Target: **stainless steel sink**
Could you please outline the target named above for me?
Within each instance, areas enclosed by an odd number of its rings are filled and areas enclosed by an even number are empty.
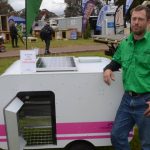
[[[76,71],[77,69],[74,59],[74,57],[39,57],[36,64],[36,68],[37,72],[53,71]]]

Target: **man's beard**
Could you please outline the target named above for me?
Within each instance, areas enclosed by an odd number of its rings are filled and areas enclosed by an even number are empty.
[[[143,35],[144,34],[146,30],[144,29],[142,30],[136,31],[132,30],[132,31],[134,34],[140,36],[138,35]]]
[[[137,31],[133,32],[134,34],[140,36],[138,35],[143,35],[145,32],[145,30],[141,30],[143,31]]]

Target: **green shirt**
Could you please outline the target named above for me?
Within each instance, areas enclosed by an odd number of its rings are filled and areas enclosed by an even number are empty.
[[[119,45],[116,52],[113,57],[113,60],[120,64],[122,68],[123,73],[122,76],[123,83],[125,91],[131,91],[139,93],[150,92],[150,32],[146,32],[144,36],[141,40],[139,40],[134,43],[133,35],[132,33],[127,37],[129,38],[124,39]]]

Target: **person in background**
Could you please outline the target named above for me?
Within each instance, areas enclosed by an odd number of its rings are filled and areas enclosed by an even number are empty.
[[[44,40],[45,44],[45,54],[44,52],[45,55],[50,54],[50,50],[49,52],[50,46],[50,42],[52,39],[52,35],[54,31],[53,30],[50,26],[50,22],[48,20],[45,25],[41,30],[40,35],[41,39]]]
[[[4,40],[2,36],[0,36],[0,52],[5,52],[6,51],[5,48],[4,44]]]
[[[148,25],[150,21],[150,9],[145,6],[139,5],[131,11],[131,34],[119,44],[118,48],[113,57],[111,62],[104,69],[104,74],[103,72],[104,81],[110,86],[113,79],[114,82],[115,78],[113,72],[113,71],[117,71],[121,66],[122,70],[123,85],[125,90],[122,100],[118,109],[114,123],[112,129],[111,136],[111,140],[112,144],[116,150],[131,150],[128,141],[128,137],[130,132],[133,128],[136,123],[138,128],[139,134],[142,150],[150,150],[150,33],[146,30]]]
[[[12,21],[10,23],[10,33],[12,44],[12,46],[13,48],[18,47],[18,31],[15,25],[15,23],[16,22]]]

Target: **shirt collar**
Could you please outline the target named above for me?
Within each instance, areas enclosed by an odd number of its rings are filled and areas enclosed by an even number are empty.
[[[127,40],[128,38],[129,42],[134,43],[133,33],[132,33],[128,36]],[[148,39],[149,35],[150,37],[150,32],[146,31],[142,39]]]

